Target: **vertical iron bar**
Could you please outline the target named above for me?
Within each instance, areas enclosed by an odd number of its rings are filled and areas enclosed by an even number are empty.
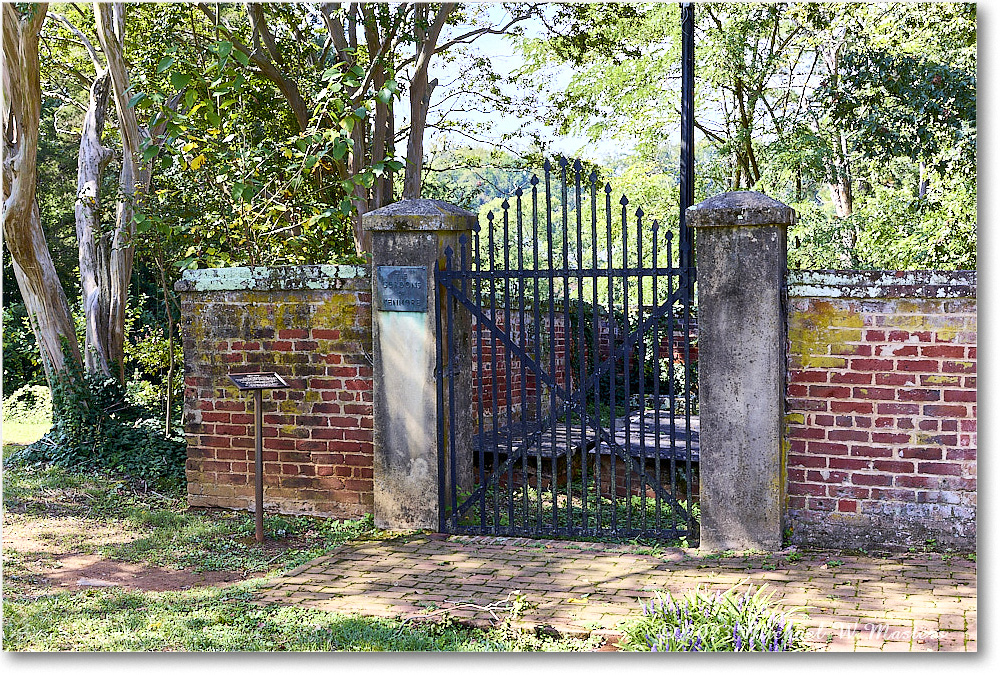
[[[639,503],[641,511],[639,529],[646,529],[647,486],[645,476],[646,455],[645,432],[645,368],[646,358],[645,335],[638,335],[639,356],[637,361],[639,369],[639,398],[640,402],[639,415],[639,445],[640,461],[643,471],[639,478],[639,488],[641,492]],[[640,206],[636,211],[636,239],[637,271],[637,296],[638,310],[636,322],[637,327],[642,325],[644,310],[644,300],[643,287],[644,283],[642,245],[643,212]]]
[[[518,288],[519,310],[520,345],[522,354],[519,358],[520,364],[520,416],[523,431],[522,442],[526,447],[529,440],[527,406],[527,380],[528,370],[525,365],[523,355],[527,354],[525,304],[523,277],[519,276]],[[516,205],[517,229],[517,245],[518,271],[522,276],[525,270],[524,255],[522,187],[515,189]],[[527,531],[529,506],[528,501],[528,481],[527,452],[521,452],[522,509],[523,527]]]
[[[617,456],[610,444],[616,442],[616,405],[617,381],[616,336],[620,332],[614,310],[615,303],[614,296],[615,281],[612,248],[613,237],[611,195],[612,189],[610,183],[605,183],[605,203],[608,257],[608,299],[610,375],[609,383],[610,412],[608,453],[609,457],[609,484],[611,527],[612,531],[616,532],[618,528],[617,513]]]
[[[561,274],[563,281],[563,345],[564,391],[571,391],[572,370],[570,360],[571,321],[570,317],[569,256],[569,243],[567,170],[568,160],[562,156],[559,161],[561,169],[562,227],[562,265]],[[572,411],[569,398],[564,401],[565,415],[565,434],[566,442],[564,451],[566,466],[566,490],[567,498],[566,509],[567,527],[572,527],[572,512],[571,467],[573,450],[572,439]]]
[[[625,420],[625,433],[624,448],[627,456],[631,458],[631,381],[630,383],[632,354],[630,335],[629,306],[629,274],[627,220],[627,206],[629,202],[627,196],[623,195],[620,201],[622,208],[621,212],[622,232],[623,294],[622,306],[623,310],[623,337],[624,341],[623,358],[624,388]],[[632,476],[631,463],[626,462],[625,467],[625,480],[626,530],[631,533],[632,527]]]
[[[499,446],[498,427],[499,419],[497,373],[497,361],[498,337],[491,329],[490,381],[491,385],[491,411],[492,415],[491,432],[493,455],[492,473],[493,493],[493,518],[492,525],[494,534],[499,534],[500,515],[499,510],[499,477],[497,473],[499,466]],[[495,274],[496,267],[495,252],[494,216],[492,210],[487,214],[488,226],[489,268],[490,300],[492,322],[497,323],[496,279]]]
[[[507,496],[508,525],[511,532],[515,532],[513,501],[514,497],[513,474],[514,463],[509,461],[513,453],[514,421],[512,387],[512,358],[511,349],[505,345],[504,350],[506,413],[508,433],[507,438],[507,454],[505,460],[508,464],[508,471],[506,492]],[[512,299],[511,288],[510,243],[509,218],[509,201],[505,198],[502,203],[503,212],[504,282],[504,328],[513,343],[514,338],[513,329],[511,325],[511,305]]]
[[[535,483],[537,512],[536,513],[536,532],[541,531],[542,513],[542,463],[541,459],[542,413],[542,384],[540,373],[534,373],[534,392],[536,412],[535,417],[536,433],[538,437],[534,445],[535,449]],[[542,337],[544,333],[541,328],[540,287],[539,274],[535,274],[534,282],[533,307],[535,362],[540,369],[542,364]],[[534,174],[530,180],[532,190],[533,267],[536,272],[540,269],[539,260],[538,176]]]
[[[548,253],[549,316],[550,354],[550,371],[553,381],[557,382],[556,367],[556,343],[554,282],[555,278],[553,254],[553,235],[551,189],[551,163],[547,159],[544,165],[545,173],[545,192]],[[550,388],[550,419],[552,444],[551,449],[550,471],[551,477],[550,485],[552,518],[552,529],[557,530],[557,473],[556,468],[557,428],[556,393],[555,388]]]
[[[692,234],[686,222],[686,209],[693,204],[694,182],[694,45],[695,10],[692,2],[681,3],[682,38],[681,131],[680,201],[679,235],[680,268],[692,267],[693,261]]]
[[[660,364],[661,342],[659,327],[659,318],[653,326],[654,363],[653,394],[655,403],[654,412],[655,474],[656,485],[655,496],[655,521],[654,526],[657,531],[662,530],[662,518],[660,489],[662,485],[661,470],[660,428],[661,414],[660,385]],[[659,260],[658,236],[659,226],[658,220],[654,219],[652,226],[652,257],[653,263],[652,290],[653,304],[657,307],[661,304],[658,292]]]
[[[595,169],[590,175],[591,203],[592,290],[593,296],[592,310],[593,334],[593,347],[592,368],[596,374],[600,364],[600,329],[598,289],[597,226],[597,173]],[[593,475],[596,488],[594,501],[595,507],[595,531],[599,531],[601,524],[601,511],[600,440],[595,429],[595,437],[594,452],[595,462]],[[595,428],[600,428],[602,421],[600,410],[600,378],[595,376],[594,389],[594,404]],[[588,459],[586,451],[583,460],[586,465]],[[583,490],[587,489],[586,480]]]
[[[262,425],[262,389],[254,389],[254,396],[255,455],[255,538],[258,543],[264,543],[264,525],[263,470]]]
[[[673,300],[669,300],[671,304],[668,314],[668,325],[667,329],[669,342],[668,371],[668,388],[670,408],[669,438],[670,448],[670,493],[674,501],[678,499],[676,484],[676,422],[677,418],[674,349],[675,322],[674,317],[675,308]],[[673,267],[672,246],[673,232],[668,230],[666,237],[669,274],[668,279],[668,299],[673,293],[675,273],[680,270]],[[671,508],[671,529],[676,530],[677,526],[677,514],[675,508]],[[680,280],[678,276],[678,289],[680,286]]]
[[[485,422],[485,411],[483,399],[485,389],[484,384],[483,325],[482,316],[476,316],[477,350],[476,369],[477,379],[476,390],[478,421],[478,431],[479,441],[477,445],[478,472],[479,480],[477,487],[482,488],[479,498],[480,502],[479,511],[481,533],[486,527],[485,469],[486,447]],[[473,262],[477,273],[475,277],[476,291],[476,302],[482,315],[483,298],[482,293],[482,264],[480,232],[481,228],[477,220],[474,230],[474,252],[475,256]]]
[[[577,357],[579,361],[579,382],[578,387],[582,387],[586,379],[586,345],[585,341],[583,296],[584,288],[583,264],[582,223],[582,190],[581,183],[582,165],[579,159],[574,162],[575,178],[575,197],[577,236],[577,320],[578,324],[577,341]],[[581,526],[585,531],[589,523],[587,505],[587,412],[585,392],[581,388],[579,409],[580,419],[580,426],[581,492]]]

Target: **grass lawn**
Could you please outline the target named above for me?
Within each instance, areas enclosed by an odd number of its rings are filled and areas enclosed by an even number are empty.
[[[96,474],[78,475],[59,469],[4,466],[4,532],[4,649],[14,651],[49,650],[273,650],[570,651],[590,650],[597,646],[594,640],[544,638],[514,631],[502,625],[490,630],[474,630],[446,621],[438,626],[285,607],[250,605],[255,588],[262,580],[325,553],[347,541],[390,536],[375,529],[370,518],[354,521],[335,521],[306,517],[266,516],[266,543],[258,546],[253,539],[253,514],[213,509],[187,509],[182,488],[158,489]],[[76,559],[91,565],[115,564],[152,573],[218,574],[229,584],[158,591],[118,587],[92,587],[60,582]]]
[[[51,427],[51,422],[36,422],[2,421],[2,440],[5,445],[10,444],[18,446],[28,445],[38,440],[48,432]]]

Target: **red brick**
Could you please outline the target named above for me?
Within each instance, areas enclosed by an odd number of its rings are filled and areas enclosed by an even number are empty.
[[[977,460],[977,448],[950,448],[946,450],[945,460]]]
[[[938,372],[940,368],[940,362],[933,360],[924,359],[922,360],[899,360],[895,368],[900,371],[915,372]]]
[[[920,476],[914,475],[902,475],[894,477],[894,482],[897,487],[911,488],[934,489],[939,488],[942,479],[924,475]]]
[[[810,482],[821,483],[842,483],[846,481],[848,474],[842,471],[827,471],[825,478],[822,471],[806,471],[806,480]]]
[[[854,473],[851,478],[851,482],[856,485],[873,486],[888,486],[892,484],[893,479],[891,475],[885,474],[866,474]]]
[[[935,389],[903,389],[898,392],[898,398],[902,401],[936,401],[940,400],[940,391]]]
[[[885,373],[874,373],[875,384],[882,386],[898,386],[915,385],[917,376],[913,374],[890,372]]]
[[[855,358],[850,360],[851,369],[858,371],[887,371],[893,369],[893,361],[889,359],[871,359]]]
[[[802,496],[788,496],[788,509],[801,509],[805,508],[806,502],[806,498]]]
[[[230,438],[225,436],[201,436],[199,439],[199,444],[204,447],[225,448],[231,447]]]
[[[294,350],[297,352],[312,352],[316,351],[318,347],[318,343],[316,341],[304,340],[296,340],[294,343]]]
[[[808,507],[810,510],[823,511],[833,511],[836,505],[836,500],[822,498],[810,497],[808,500]]]
[[[910,430],[914,428],[913,421],[911,418],[898,418],[896,426],[900,429]]]
[[[854,458],[836,457],[831,457],[829,460],[829,467],[832,469],[842,469],[852,471],[857,470],[861,470],[869,468],[869,461]]]
[[[855,398],[874,400],[894,400],[896,393],[895,389],[867,387],[855,387],[853,393]]]
[[[974,390],[945,390],[944,395],[944,400],[947,402],[970,402],[975,403],[977,400],[977,392]]]
[[[891,330],[888,334],[886,339],[889,341],[898,342],[904,342],[908,340],[910,336],[909,332],[900,330]]]
[[[797,383],[803,382],[808,383],[823,383],[827,382],[829,371],[823,370],[807,370],[803,371],[795,371],[790,374],[790,382]]]
[[[917,472],[923,474],[946,475],[962,475],[962,465],[951,463],[920,462],[918,466]]]
[[[953,432],[958,431],[958,420],[952,419],[941,420],[941,430],[944,431]]]
[[[278,331],[278,338],[282,340],[295,339],[303,339],[309,337],[309,331],[304,329],[282,329]]]
[[[830,401],[830,412],[872,414],[874,408],[873,404],[869,402],[853,401]]]
[[[884,460],[874,460],[874,466],[875,470],[893,473],[912,473],[914,468],[913,462]]]
[[[872,441],[876,443],[893,443],[891,444],[908,443],[911,439],[911,434],[878,432],[874,432],[872,435]]]
[[[312,330],[312,338],[317,339],[340,340],[342,331],[333,329],[320,329],[316,328]]]
[[[841,429],[833,429],[828,434],[828,439],[832,441],[869,441],[870,432],[862,430]]]
[[[904,448],[900,450],[900,457],[904,459],[937,460],[942,459],[943,450],[939,448],[920,447],[922,448]]]
[[[825,433],[822,429],[802,427],[793,427],[788,431],[788,435],[790,438],[803,439],[825,439]]]
[[[965,406],[957,405],[928,405],[923,405],[923,414],[928,416],[941,417],[957,417],[959,418],[967,416],[967,410]]]
[[[837,511],[842,512],[854,513],[857,509],[857,502],[853,500],[848,500],[842,499],[838,501]]]
[[[888,415],[918,415],[920,412],[920,406],[915,404],[905,403],[879,403],[878,408],[879,414]]]
[[[850,450],[850,455],[858,457],[880,458],[891,457],[893,454],[893,450],[887,447],[883,447],[863,445],[853,445]]]
[[[849,372],[830,372],[830,382],[836,384],[840,383],[845,384],[871,384],[873,376],[871,373],[857,373]]]
[[[966,362],[944,361],[942,364],[942,371],[949,373],[972,373],[976,372],[976,362]]]
[[[807,445],[809,453],[836,455],[846,455],[848,451],[846,444],[836,443],[831,443],[815,441],[810,441]]]
[[[353,379],[344,381],[345,388],[348,390],[371,390],[373,383],[371,379]]]
[[[938,344],[933,345],[921,346],[920,351],[922,356],[929,357],[960,359],[965,358],[965,347],[961,346]]]
[[[788,485],[788,492],[792,495],[801,495],[824,496],[826,495],[826,487],[823,485],[807,483],[794,483]]]
[[[216,425],[215,433],[223,435],[234,436],[248,436],[248,430],[247,426],[231,425],[220,425]]]
[[[265,351],[292,351],[293,345],[291,341],[284,340],[278,340],[276,341],[272,341],[264,342],[263,345]]]

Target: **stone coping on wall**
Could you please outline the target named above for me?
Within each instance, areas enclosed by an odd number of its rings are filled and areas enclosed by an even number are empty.
[[[185,270],[181,279],[175,285],[175,292],[200,292],[244,290],[251,291],[266,291],[329,290],[342,288],[346,280],[367,280],[371,273],[367,266],[325,264],[320,265],[286,266],[257,266]]]
[[[894,271],[817,270],[789,270],[787,280],[789,297],[815,297],[868,299],[911,298],[945,299],[956,298],[976,298],[977,271],[960,270],[956,271],[922,270]]]

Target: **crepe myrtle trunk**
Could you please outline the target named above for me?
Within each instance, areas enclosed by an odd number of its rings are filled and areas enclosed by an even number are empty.
[[[79,362],[80,354],[67,299],[57,275],[42,226],[36,197],[36,169],[41,100],[38,36],[47,11],[47,3],[31,4],[23,7],[6,2],[3,6],[3,47],[4,51],[2,133],[4,147],[3,170],[3,223],[4,239],[11,258],[16,280],[28,312],[32,329],[41,354],[45,374],[50,386],[54,385],[60,373],[65,369],[64,352]]]

